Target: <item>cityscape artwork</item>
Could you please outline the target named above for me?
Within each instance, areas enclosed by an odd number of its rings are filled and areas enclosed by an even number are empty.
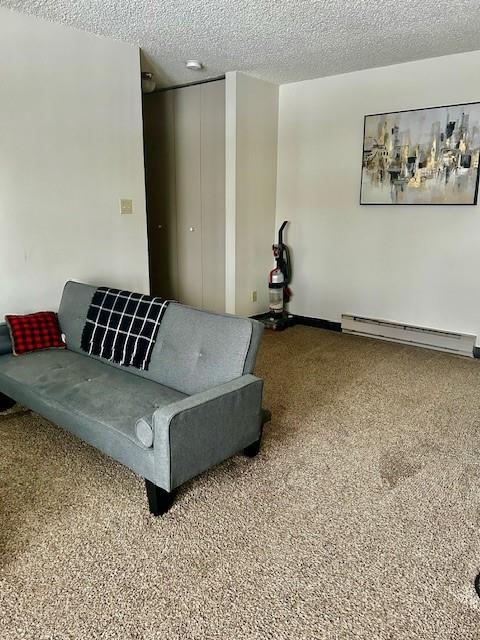
[[[361,193],[360,204],[429,205],[477,205],[479,172],[480,132],[480,103],[465,104],[371,115],[365,115]]]

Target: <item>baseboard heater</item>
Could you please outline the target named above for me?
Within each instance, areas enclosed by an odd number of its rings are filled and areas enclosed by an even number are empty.
[[[446,331],[382,320],[347,314],[342,314],[342,332],[415,346],[443,351],[473,357],[473,351],[476,341],[476,336],[472,335]]]

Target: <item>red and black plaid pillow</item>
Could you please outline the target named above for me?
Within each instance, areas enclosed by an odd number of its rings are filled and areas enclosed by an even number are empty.
[[[26,315],[9,315],[5,316],[5,320],[9,328],[12,344],[12,350],[14,355],[18,355],[39,350],[52,349],[65,349],[65,343],[63,342],[57,316],[54,312],[39,312]]]

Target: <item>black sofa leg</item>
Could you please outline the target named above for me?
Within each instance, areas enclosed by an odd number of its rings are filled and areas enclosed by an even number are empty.
[[[155,516],[163,515],[168,511],[173,503],[174,497],[174,493],[165,491],[165,490],[157,486],[149,480],[145,479],[145,483],[150,513],[151,513]]]
[[[262,408],[262,421],[259,439],[246,447],[244,450],[244,454],[248,457],[254,457],[258,454],[260,450],[262,437],[263,433],[263,427],[267,422],[271,421],[271,414],[270,410]]]
[[[248,457],[254,457],[259,453],[261,444],[261,436],[259,439],[251,444],[245,448],[244,449],[244,454]]]
[[[15,400],[12,399],[5,395],[1,393],[0,394],[0,411],[4,411],[8,409],[9,409],[15,405]]]

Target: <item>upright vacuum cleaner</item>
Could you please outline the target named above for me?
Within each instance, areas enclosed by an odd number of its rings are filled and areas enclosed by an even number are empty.
[[[279,229],[278,238],[278,242],[272,246],[274,256],[276,263],[276,267],[269,273],[269,312],[267,317],[264,322],[268,328],[275,330],[282,330],[288,327],[291,323],[291,317],[288,313],[286,307],[292,295],[289,285],[291,281],[292,273],[290,254],[289,247],[283,243],[283,231],[289,221],[284,221]]]

